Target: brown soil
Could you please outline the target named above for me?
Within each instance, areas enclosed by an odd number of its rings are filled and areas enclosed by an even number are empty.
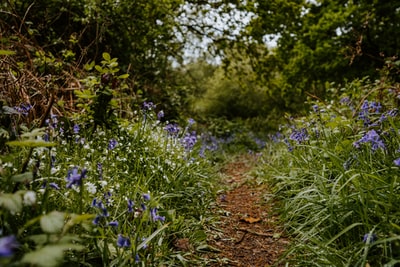
[[[228,189],[223,193],[219,195],[217,211],[220,215],[220,222],[212,232],[210,239],[208,243],[212,247],[218,251],[208,255],[210,261],[207,266],[244,266],[261,267],[270,266],[277,263],[279,258],[284,251],[289,239],[284,236],[283,230],[278,223],[278,217],[274,210],[274,205],[272,201],[267,201],[268,191],[268,186],[257,184],[252,176],[248,174],[257,159],[256,156],[248,156],[239,158],[233,162],[226,165],[222,170],[223,178],[221,182],[226,185]]]

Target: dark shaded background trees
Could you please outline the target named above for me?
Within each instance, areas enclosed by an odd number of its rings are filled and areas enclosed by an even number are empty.
[[[235,0],[198,1],[184,0],[72,0],[68,1],[56,0],[7,0],[0,3],[1,11],[2,45],[16,38],[23,42],[28,40],[54,56],[81,66],[88,62],[101,60],[102,53],[107,52],[118,59],[121,70],[130,74],[130,86],[127,93],[134,94],[142,100],[147,98],[157,103],[172,118],[196,111],[192,107],[200,104],[216,116],[236,117],[243,118],[262,116],[268,117],[270,113],[301,112],[308,94],[322,98],[329,97],[327,90],[331,83],[341,84],[353,79],[368,76],[373,80],[379,77],[378,69],[383,67],[387,59],[397,57],[399,53],[400,2],[365,0],[354,1],[260,0],[239,1]],[[184,54],[196,54],[199,47],[207,57],[201,64],[193,63],[190,67],[185,61]],[[196,72],[198,66],[198,73],[203,72],[202,81],[181,78]],[[213,71],[218,58],[222,59],[222,68],[227,72]],[[37,69],[41,76],[55,71],[50,68]],[[269,46],[269,39],[277,39],[276,47]],[[392,72],[392,78],[398,79],[398,73]]]
[[[243,36],[247,40],[258,43],[264,43],[269,36],[279,36],[276,48],[273,55],[264,56],[254,62],[255,68],[262,78],[264,73],[281,73],[281,83],[275,94],[280,94],[285,101],[287,108],[294,110],[304,101],[307,92],[321,97],[325,96],[328,82],[342,83],[347,80],[368,76],[373,80],[379,76],[378,69],[383,67],[387,58],[399,56],[400,35],[396,34],[400,31],[400,1],[345,1],[341,0],[329,1],[322,0],[318,1],[293,0],[289,1],[278,0],[249,1],[249,7],[256,15],[249,24]],[[247,50],[254,57],[254,50]],[[276,64],[270,64],[271,56]]]

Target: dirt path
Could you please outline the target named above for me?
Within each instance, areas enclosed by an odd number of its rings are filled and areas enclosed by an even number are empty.
[[[282,254],[288,242],[277,222],[277,216],[274,212],[273,203],[265,201],[269,189],[262,185],[258,185],[248,173],[257,160],[255,156],[241,157],[224,167],[222,171],[224,177],[221,182],[227,187],[227,190],[219,196],[217,212],[220,214],[220,223],[213,231],[209,245],[218,249],[219,252],[213,253],[211,257],[214,263],[207,266],[244,266],[261,267],[270,266],[277,262],[278,257]]]

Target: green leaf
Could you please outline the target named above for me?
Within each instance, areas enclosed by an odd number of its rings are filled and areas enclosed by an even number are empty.
[[[26,172],[24,173],[12,176],[11,179],[12,181],[17,182],[28,182],[33,180],[33,173],[31,172]]]
[[[47,233],[60,233],[64,225],[65,215],[65,213],[56,211],[53,211],[48,214],[45,215],[40,218],[40,224],[43,231]]]
[[[5,55],[13,55],[17,53],[15,51],[5,50],[0,50],[0,56]]]
[[[43,136],[45,133],[45,128],[36,128],[29,132],[22,134],[21,137],[28,138],[36,137],[39,136]]]
[[[117,77],[120,79],[127,79],[129,76],[129,74],[124,74]]]
[[[93,61],[88,64],[87,62],[84,66],[84,69],[89,71],[93,69],[92,68],[95,66],[95,62]]]
[[[103,71],[102,67],[98,65],[96,65],[95,68],[98,72],[102,73]]]
[[[96,97],[95,94],[94,94],[89,90],[86,89],[82,91],[77,91],[76,89],[75,94],[78,98],[87,99],[91,99]]]
[[[111,57],[109,53],[105,52],[102,54],[104,60],[105,59],[106,61],[110,61],[111,59]]]
[[[12,213],[17,213],[21,211],[23,206],[22,203],[22,197],[20,192],[18,192],[13,194],[5,193],[0,195],[0,206],[6,209]]]
[[[25,147],[51,147],[56,146],[56,143],[52,142],[48,142],[41,140],[24,140],[20,141],[10,141],[5,143],[10,146]]]
[[[29,253],[25,254],[21,261],[22,263],[26,263],[30,265],[45,267],[50,267],[57,266],[63,258],[64,256],[63,252],[67,250],[75,250],[79,251],[84,249],[84,246],[76,244],[58,244],[56,245],[48,245],[37,250]]]

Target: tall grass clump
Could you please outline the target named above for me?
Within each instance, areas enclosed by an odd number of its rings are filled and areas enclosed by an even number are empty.
[[[339,98],[328,102],[316,101],[312,102],[312,110],[308,116],[290,120],[273,139],[261,170],[273,185],[274,193],[280,201],[283,221],[293,241],[292,245],[287,251],[283,260],[295,266],[398,266],[400,262],[400,125],[398,109],[399,92],[399,83],[390,83],[384,80],[372,82],[365,79],[351,82],[344,88],[334,91]]]
[[[210,207],[214,198],[213,178],[211,165],[205,156],[207,149],[203,149],[198,135],[193,130],[193,119],[181,126],[173,123],[161,122],[163,112],[156,113],[156,105],[150,102],[143,102],[136,110],[132,109],[128,118],[122,118],[118,109],[126,75],[118,75],[117,61],[105,53],[101,65],[89,64],[79,80],[84,87],[76,90],[72,105],[79,112],[62,112],[62,101],[49,101],[44,113],[35,120],[28,120],[37,107],[35,103],[9,103],[10,97],[3,97],[0,118],[3,123],[0,129],[0,139],[2,143],[0,163],[0,266],[71,266],[75,264],[82,266],[153,266],[196,265],[200,262],[193,252],[204,248],[206,236],[203,226],[209,218]],[[188,241],[191,248],[180,252],[172,244],[183,238]],[[30,94],[28,89],[26,101],[34,101]],[[13,95],[10,90],[7,96]]]

